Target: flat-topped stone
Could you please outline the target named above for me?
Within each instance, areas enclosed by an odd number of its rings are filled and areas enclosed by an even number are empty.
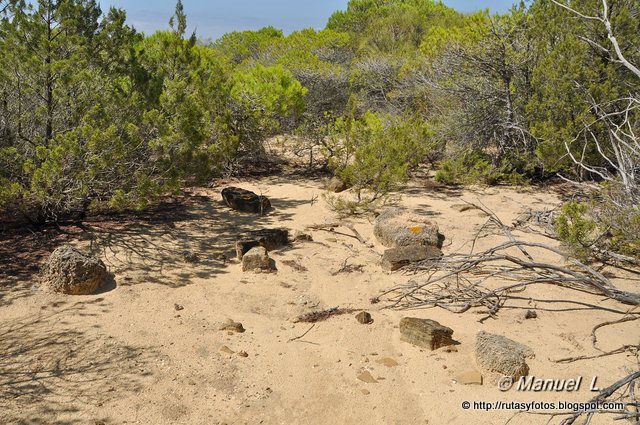
[[[253,248],[260,246],[264,247],[268,251],[270,251],[285,246],[289,244],[289,233],[287,229],[262,229],[260,230],[252,231],[245,234],[240,240],[236,242],[236,254],[238,259],[241,260],[246,253]]]
[[[450,328],[446,327],[435,321],[427,319],[411,318],[407,317],[402,319],[400,323],[401,341],[407,342],[420,347],[435,350],[442,347],[452,345],[455,343],[452,337],[454,331]]]
[[[416,245],[432,246],[442,248],[444,236],[440,234],[437,225],[425,217],[420,215],[396,208],[388,208],[381,213],[376,219],[374,227],[374,234],[380,243],[389,248]]]
[[[242,212],[260,214],[265,214],[271,206],[270,200],[267,197],[258,195],[250,191],[235,187],[229,187],[222,190],[222,196],[226,205],[235,210]]]

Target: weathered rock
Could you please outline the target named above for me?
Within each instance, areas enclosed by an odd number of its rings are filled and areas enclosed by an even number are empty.
[[[536,319],[538,316],[536,311],[534,310],[528,310],[525,314],[525,319],[529,320],[530,319]]]
[[[311,242],[313,241],[313,237],[309,234],[305,233],[301,231],[295,231],[293,234],[293,240],[297,242]]]
[[[378,382],[369,371],[363,371],[357,375],[357,378],[361,381],[367,383],[378,383]]]
[[[400,323],[401,340],[417,346],[433,350],[446,346],[455,344],[452,338],[453,330],[435,321],[427,319],[411,318],[403,318]]]
[[[244,333],[245,331],[244,327],[243,327],[242,323],[236,322],[230,319],[228,319],[224,324],[219,327],[220,332],[221,331],[232,331],[238,333]]]
[[[93,294],[104,285],[106,284],[109,278],[109,274],[105,265],[100,259],[94,256],[85,254],[70,246],[63,246],[56,249],[51,255],[43,268],[41,277],[44,284],[48,289],[54,292],[70,295],[89,295]]]
[[[382,260],[382,268],[387,271],[395,271],[412,263],[429,259],[440,258],[442,255],[442,251],[438,248],[434,246],[416,245],[411,245],[409,246],[402,246],[386,250],[383,255]]]
[[[531,358],[535,356],[532,350],[528,346],[518,343],[503,336],[488,333],[483,331],[477,333],[475,348],[475,359],[478,366],[483,374],[495,377],[507,376],[516,379],[529,374],[529,367],[526,362],[526,358]]]
[[[288,245],[289,241],[288,229],[262,229],[260,230],[250,232],[243,236],[243,238],[236,243],[236,255],[240,261],[247,252],[256,247],[264,247],[269,251]]]
[[[180,311],[184,310],[184,307],[181,305],[177,303],[175,303],[174,306],[175,311]]]
[[[331,192],[338,193],[344,192],[344,191],[348,189],[347,185],[343,180],[338,177],[333,177],[330,181],[327,186],[327,190]]]
[[[235,187],[224,188],[222,192],[223,199],[227,206],[237,211],[249,213],[264,214],[271,206],[270,200],[266,197],[258,195],[250,191]]]
[[[466,371],[456,375],[454,379],[457,383],[465,385],[483,385],[483,377],[481,373],[474,369],[471,370]]]
[[[240,357],[246,358],[249,357],[249,354],[245,351],[241,351],[236,354]]]
[[[438,226],[426,218],[397,208],[388,208],[377,217],[374,228],[374,233],[379,242],[387,247],[392,248],[404,246],[419,245],[430,246],[442,248],[444,240],[444,236],[439,233]]]
[[[369,324],[373,323],[373,320],[371,314],[365,311],[362,311],[356,315],[356,319],[359,323],[364,324]]]
[[[242,263],[242,267],[243,271],[270,271],[275,269],[274,262],[269,256],[266,249],[263,247],[255,247],[248,252],[243,256]]]

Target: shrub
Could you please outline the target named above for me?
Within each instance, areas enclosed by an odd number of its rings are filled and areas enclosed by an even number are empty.
[[[560,215],[556,221],[555,229],[559,239],[565,243],[577,257],[586,259],[599,256],[607,252],[621,254],[632,257],[640,258],[640,210],[638,205],[626,205],[619,201],[616,190],[606,186],[593,199],[587,202],[569,202],[564,204]]]
[[[426,124],[415,118],[395,118],[385,115],[368,112],[358,119],[342,118],[337,120],[332,133],[333,155],[330,165],[332,171],[346,182],[348,186],[352,187],[356,197],[354,206],[378,203],[387,197],[389,193],[400,189],[407,181],[410,170],[419,164],[429,149],[431,137],[429,128]]]
[[[556,219],[555,229],[558,236],[578,257],[583,258],[590,256],[591,248],[595,240],[597,225],[588,214],[589,207],[587,203],[573,202],[564,203],[560,216]]]
[[[491,161],[489,155],[477,150],[466,150],[456,157],[443,161],[440,168],[436,173],[435,177],[436,181],[447,185],[462,184],[473,184],[477,183],[491,185],[495,185],[500,183],[519,184],[526,184],[526,179],[514,163],[515,161],[504,160],[501,165],[495,166]]]

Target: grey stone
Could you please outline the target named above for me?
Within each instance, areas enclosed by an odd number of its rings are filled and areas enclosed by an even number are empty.
[[[270,271],[275,269],[274,262],[269,256],[266,249],[263,247],[255,247],[248,252],[243,256],[242,263],[242,267],[243,271]]]
[[[442,248],[444,240],[444,236],[439,233],[438,226],[425,217],[396,208],[388,208],[381,213],[376,219],[374,227],[374,234],[380,243],[389,248],[414,245],[432,246]]]
[[[403,318],[400,323],[401,340],[417,346],[433,350],[446,346],[455,344],[452,338],[453,330],[435,321],[427,319],[411,318]]]
[[[429,259],[440,258],[442,255],[442,251],[437,247],[421,245],[411,245],[409,246],[403,246],[389,249],[384,252],[382,259],[382,268],[387,271],[395,271],[412,263]]]
[[[260,214],[266,213],[271,207],[270,201],[267,197],[261,196],[247,190],[235,187],[224,188],[222,192],[223,199],[227,206],[235,210],[242,212]]]
[[[93,294],[104,285],[108,282],[109,274],[105,265],[99,258],[84,253],[71,246],[66,245],[58,248],[53,252],[44,266],[42,272],[41,276],[44,286],[53,292],[71,295],[89,295]]]
[[[488,333],[483,330],[476,335],[475,352],[475,360],[482,373],[494,376],[507,376],[515,379],[528,375],[530,369],[525,359],[535,357],[533,351],[527,346],[516,342],[503,336]]]

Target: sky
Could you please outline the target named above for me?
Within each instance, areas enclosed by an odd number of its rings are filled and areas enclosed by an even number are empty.
[[[190,30],[195,29],[199,37],[205,39],[216,39],[227,32],[258,29],[267,26],[273,26],[282,30],[286,33],[296,30],[311,27],[319,29],[323,28],[333,11],[346,9],[348,0],[183,0]],[[165,29],[175,7],[176,0],[99,0],[104,11],[112,5],[126,10],[129,24],[133,25],[137,30],[149,34],[159,29]],[[515,0],[443,0],[445,4],[465,12],[488,8],[493,12],[502,12],[507,10]]]

